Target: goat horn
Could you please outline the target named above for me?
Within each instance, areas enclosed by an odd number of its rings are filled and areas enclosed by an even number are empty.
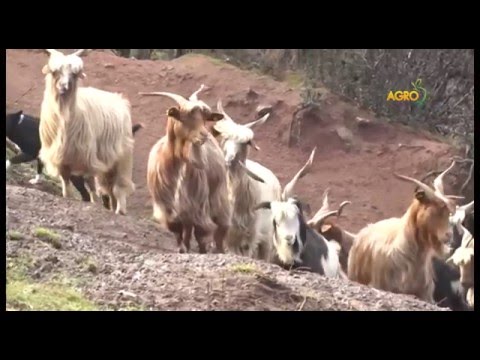
[[[415,183],[415,184],[423,190],[425,191],[426,195],[432,198],[438,197],[437,196],[437,194],[427,185],[418,180],[407,176],[401,175],[394,173],[395,176],[401,179]]]
[[[445,195],[446,198],[456,200],[462,200],[466,198],[463,196],[447,195]]]
[[[295,186],[299,179],[303,177],[308,173],[311,168],[313,161],[314,156],[316,151],[316,147],[315,147],[312,152],[308,160],[305,164],[300,170],[285,187],[283,192],[282,195],[282,199],[285,201],[291,194]]]
[[[270,113],[267,113],[267,114],[260,118],[260,119],[250,122],[246,124],[243,125],[246,127],[251,128],[258,125],[262,125],[268,119],[270,115]]]
[[[343,201],[339,206],[338,210],[338,214],[337,217],[340,217],[342,213],[343,209],[346,205],[350,205],[351,203],[351,201]]]
[[[76,51],[71,55],[81,56],[83,55],[86,50],[87,49],[80,49]]]
[[[444,188],[443,179],[447,172],[451,170],[455,164],[455,159],[450,166],[447,169],[437,176],[433,182],[433,186],[435,190],[443,195],[444,195]]]
[[[323,206],[322,207],[307,224],[315,226],[319,224],[324,221],[328,217],[336,215],[338,217],[340,217],[345,206],[351,204],[351,202],[349,201],[345,201],[340,204],[338,210],[325,210]]]
[[[247,167],[242,161],[238,161],[238,164],[246,171],[247,175],[248,175],[255,180],[260,182],[265,183],[265,181],[257,175],[255,174],[250,170]]]
[[[472,234],[461,224],[460,225],[460,226],[463,232],[461,244],[461,247],[465,247],[466,248],[468,246],[470,242],[473,238]]]
[[[227,120],[233,121],[234,122],[232,118],[226,113],[223,107],[221,99],[220,98],[217,102],[217,110],[225,116],[223,117]]]
[[[55,50],[57,49],[44,49],[44,50],[48,55],[57,54],[61,53],[62,52]]]
[[[330,189],[331,188],[326,188],[322,196],[323,198],[322,205],[318,212],[317,213],[329,211],[329,205],[328,196]]]
[[[465,211],[466,214],[472,213],[474,209],[474,200],[469,203],[461,206],[457,209],[460,210]]]
[[[178,105],[182,108],[190,108],[191,106],[190,102],[182,96],[180,95],[168,92],[139,92],[139,95],[148,96],[162,96],[167,97],[177,102]]]
[[[327,218],[331,216],[337,215],[338,217],[338,210],[334,210],[330,211],[322,213],[320,211],[316,213],[312,219],[307,222],[307,225],[312,226],[316,226],[321,223]]]
[[[254,149],[258,151],[262,149],[257,145],[256,144],[253,140],[250,140],[250,144]]]
[[[191,101],[198,101],[198,97],[197,97],[200,92],[204,89],[205,85],[203,84],[201,84],[200,88],[193,93],[192,94],[189,98],[188,100]]]

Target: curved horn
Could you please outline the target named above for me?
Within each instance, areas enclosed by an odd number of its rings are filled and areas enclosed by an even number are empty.
[[[254,149],[258,151],[262,149],[252,140],[254,139],[250,140],[249,145],[253,147]]]
[[[460,227],[463,232],[462,236],[461,247],[468,247],[468,246],[470,242],[473,238],[473,235],[461,224],[460,223]]]
[[[86,52],[86,49],[80,49],[78,50],[73,53],[72,54],[72,55],[81,56]]]
[[[254,179],[254,180],[264,183],[266,182],[260,177],[247,168],[247,167],[242,161],[238,161],[238,164],[246,171],[247,175]]]
[[[200,88],[193,93],[192,94],[189,98],[188,100],[191,101],[198,101],[198,94],[204,89],[205,85],[203,84],[201,84]]]
[[[226,113],[223,107],[221,99],[220,98],[217,102],[217,110],[224,115],[224,119],[229,120],[234,122],[232,118]]]
[[[337,217],[340,217],[342,213],[343,209],[346,205],[350,205],[351,203],[351,201],[344,201],[339,205]]]
[[[331,210],[333,211],[323,212],[325,213],[317,212],[315,215],[312,219],[307,222],[307,225],[312,226],[317,226],[317,225],[322,223],[325,219],[331,216],[338,215],[338,210]]]
[[[400,179],[401,179],[412,182],[425,191],[426,195],[432,198],[432,197],[435,198],[436,196],[435,192],[427,185],[416,179],[407,176],[396,174],[398,173],[394,173],[394,175]]]
[[[270,113],[268,113],[259,119],[248,123],[243,125],[249,128],[251,128],[255,126],[261,125],[266,122],[270,115]]]
[[[167,97],[177,102],[177,103],[180,107],[185,109],[186,107],[187,109],[192,106],[191,105],[189,101],[182,96],[180,95],[168,92],[140,92],[137,94],[145,96],[162,96]]]
[[[433,182],[433,185],[434,189],[443,195],[444,195],[444,188],[443,179],[447,172],[451,170],[455,164],[455,159],[450,166],[447,169],[437,176]]]
[[[316,151],[316,147],[315,147],[312,152],[309,158],[305,164],[300,170],[285,187],[282,194],[282,199],[285,201],[291,194],[295,186],[299,179],[306,175],[311,168],[313,161],[314,156]]]
[[[322,205],[318,212],[317,213],[329,211],[329,205],[328,196],[330,189],[331,188],[326,188],[323,194],[323,200]]]
[[[45,53],[46,52],[48,55],[59,54],[62,52],[55,50],[57,49],[43,49]]]
[[[458,207],[457,211],[460,210],[465,212],[465,214],[469,214],[473,212],[474,210],[474,200],[469,203]]]
[[[447,195],[444,196],[448,199],[457,200],[463,200],[466,198],[463,196]]]
[[[340,217],[345,206],[351,204],[351,202],[349,201],[345,201],[340,204],[338,210],[328,210],[328,206],[326,209],[322,205],[322,208],[312,217],[313,218],[306,223],[311,226],[316,226],[322,222],[327,218],[335,215],[338,217]]]

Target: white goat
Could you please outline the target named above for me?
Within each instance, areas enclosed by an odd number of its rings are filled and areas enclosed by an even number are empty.
[[[71,197],[72,192],[71,175],[87,176],[92,198],[95,198],[93,180],[94,176],[100,192],[109,195],[117,214],[126,214],[126,199],[135,189],[132,177],[134,139],[132,133],[132,126],[129,101],[117,94],[90,87],[78,87],[77,79],[85,77],[81,56],[85,50],[79,50],[72,54],[66,55],[53,49],[46,49],[50,56],[47,64],[42,69],[46,83],[41,110],[41,116],[39,129],[42,146],[39,156],[49,174],[61,178],[63,197]]]
[[[256,257],[269,261],[271,254],[271,242],[273,231],[269,211],[255,211],[255,205],[260,202],[279,200],[281,195],[281,186],[279,181],[272,171],[257,162],[247,159],[250,146],[259,149],[253,142],[254,133],[252,129],[256,126],[263,124],[269,117],[269,113],[257,120],[244,125],[236,123],[225,111],[220,99],[217,104],[217,109],[225,117],[213,125],[213,133],[217,138],[223,150],[227,167],[229,195],[230,201],[233,205],[232,223],[226,239],[228,249],[234,253],[251,257]]]

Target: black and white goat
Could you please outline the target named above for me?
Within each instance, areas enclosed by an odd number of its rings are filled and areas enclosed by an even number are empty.
[[[41,143],[39,133],[39,118],[29,115],[23,113],[22,111],[6,114],[6,134],[7,140],[13,143],[19,153],[6,161],[6,170],[13,164],[19,164],[37,160],[37,173],[34,179],[28,181],[32,184],[36,184],[40,182],[43,175],[43,164],[38,157],[41,147]],[[71,181],[81,195],[83,201],[87,202],[91,201],[90,193],[86,190],[84,177],[80,176],[72,176]],[[136,124],[132,126],[132,132],[134,133],[144,126],[141,124]],[[103,204],[107,207],[106,200],[102,195]]]
[[[273,228],[273,243],[275,251],[275,255],[274,262],[286,268],[304,268],[310,271],[329,277],[336,277],[343,275],[339,261],[340,245],[336,242],[327,240],[313,229],[308,226],[304,216],[302,203],[297,199],[291,196],[292,190],[299,179],[304,176],[311,167],[315,152],[315,148],[304,166],[285,187],[280,201],[261,202],[254,208],[259,209],[270,209],[272,218]]]

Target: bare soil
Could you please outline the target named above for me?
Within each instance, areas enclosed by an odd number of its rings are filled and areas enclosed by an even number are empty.
[[[328,279],[309,273],[288,272],[277,266],[232,255],[173,254],[173,238],[149,221],[127,216],[120,221],[115,215],[100,208],[73,200],[67,200],[42,191],[7,184],[7,227],[23,235],[23,239],[7,241],[6,252],[9,259],[29,257],[33,265],[29,270],[29,275],[40,282],[62,273],[77,280],[82,292],[95,304],[113,309],[132,307],[147,310],[438,310],[437,307],[404,295],[397,295],[380,291],[346,281]],[[60,236],[60,245],[55,246],[32,235],[38,227],[49,228]]]
[[[273,107],[272,115],[264,125],[256,130],[256,141],[262,150],[252,151],[250,157],[273,170],[284,185],[303,164],[314,146],[318,148],[312,172],[299,182],[297,194],[315,210],[320,206],[322,192],[329,187],[332,207],[347,199],[353,202],[339,221],[348,230],[357,231],[368,223],[388,217],[401,215],[412,199],[413,185],[399,180],[392,175],[396,172],[420,178],[430,171],[446,167],[455,151],[448,145],[418,131],[380,121],[372,114],[330,93],[325,94],[319,109],[297,112],[298,145],[288,146],[293,116],[301,101],[299,91],[284,83],[240,69],[202,55],[189,55],[170,61],[133,60],[118,57],[108,52],[94,51],[84,58],[86,77],[83,85],[124,93],[132,103],[133,122],[141,122],[146,126],[136,134],[134,177],[137,189],[128,201],[128,216],[117,218],[96,204],[88,204],[75,200],[65,200],[50,194],[53,190],[16,178],[7,181],[7,212],[9,228],[30,233],[35,226],[47,226],[58,230],[62,235],[62,249],[55,249],[31,238],[19,241],[7,241],[7,257],[30,251],[39,260],[40,268],[44,258],[55,257],[60,260],[39,275],[44,277],[58,269],[73,273],[80,271],[74,260],[82,256],[92,256],[99,266],[95,274],[88,271],[84,274],[90,280],[83,290],[99,303],[119,304],[123,301],[119,291],[131,292],[129,300],[153,309],[250,309],[291,310],[299,308],[306,310],[428,310],[439,309],[409,297],[385,293],[340,280],[330,280],[311,274],[298,274],[286,272],[275,266],[229,255],[174,255],[175,240],[150,220],[151,206],[146,184],[146,170],[149,150],[165,132],[166,108],[172,105],[169,99],[138,96],[139,91],[169,91],[188,96],[203,83],[208,87],[200,97],[213,107],[221,97],[225,110],[240,123],[253,121],[258,104],[267,104]],[[38,117],[45,83],[41,71],[48,57],[40,52],[25,50],[8,50],[6,67],[7,111],[22,110]],[[245,262],[254,263],[259,272],[246,273],[231,269]],[[370,124],[358,127],[355,120],[357,116],[369,118]]]

